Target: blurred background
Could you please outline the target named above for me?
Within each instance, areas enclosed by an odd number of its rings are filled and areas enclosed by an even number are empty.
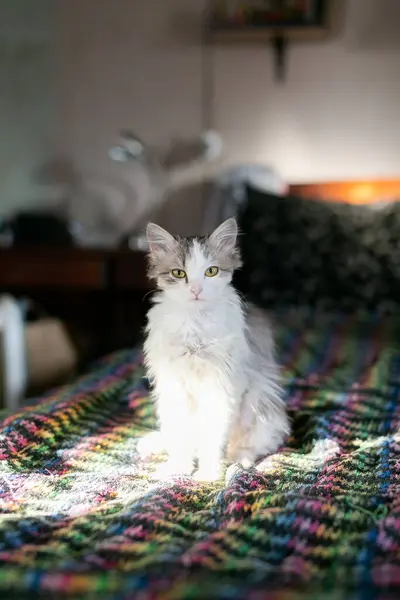
[[[392,198],[400,190],[400,3],[396,0],[267,1],[145,0],[0,0],[0,289],[18,303],[23,322],[47,323],[48,330],[32,334],[32,356],[47,356],[51,338],[60,348],[60,324],[67,323],[74,350],[64,338],[63,352],[67,357],[62,376],[90,357],[132,341],[143,319],[143,297],[149,289],[145,275],[143,225],[150,218],[177,234],[205,234],[244,201],[244,188],[250,183],[270,193],[328,194],[330,200],[361,203]]]
[[[176,140],[190,141],[211,129],[220,135],[223,145],[221,155],[214,161],[179,166],[168,179],[170,201],[175,205],[179,196],[181,226],[191,230],[199,220],[201,183],[230,166],[255,163],[272,167],[289,183],[393,177],[399,175],[400,81],[399,3],[395,0],[332,0],[332,5],[344,5],[339,31],[325,39],[292,41],[287,50],[285,82],[275,81],[272,53],[268,40],[246,43],[216,40],[204,30],[213,2],[174,0],[58,0],[0,0],[1,96],[0,213],[3,218],[20,209],[55,206],[72,198],[114,197],[116,214],[128,195],[141,196],[134,183],[136,166],[112,162],[107,154],[122,130],[132,130],[161,158]],[[137,174],[143,189],[147,183]]]

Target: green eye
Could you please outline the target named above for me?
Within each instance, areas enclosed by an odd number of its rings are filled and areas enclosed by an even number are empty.
[[[173,269],[171,272],[171,273],[175,278],[182,279],[186,277],[186,273],[184,270],[180,269]]]
[[[217,275],[219,271],[219,268],[215,266],[211,266],[206,269],[205,274],[206,277],[213,277]]]

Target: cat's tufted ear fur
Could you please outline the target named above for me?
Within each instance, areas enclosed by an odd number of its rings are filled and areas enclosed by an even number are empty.
[[[148,260],[148,275],[150,279],[158,279],[166,276],[172,268],[174,268],[181,263],[180,246],[179,241],[163,228],[153,223],[149,223],[146,230],[148,245],[149,245]]]
[[[156,224],[150,222],[147,226],[146,233],[150,251],[153,254],[161,253],[165,253],[173,251],[176,247],[176,241],[174,237],[168,232],[164,229]]]
[[[222,223],[210,236],[210,241],[213,246],[220,252],[225,253],[229,253],[233,251],[236,245],[238,233],[238,228],[236,220],[233,218],[229,218]]]
[[[232,271],[241,267],[242,265],[239,246],[237,244],[238,230],[237,221],[233,218],[229,218],[220,225],[208,238],[208,243],[212,250],[221,261],[225,268]]]

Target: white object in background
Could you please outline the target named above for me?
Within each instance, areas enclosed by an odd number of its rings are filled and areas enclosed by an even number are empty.
[[[68,218],[74,222],[74,236],[76,243],[82,246],[103,247],[113,247],[119,244],[127,235],[141,227],[148,213],[159,203],[166,185],[164,172],[155,165],[149,167],[138,161],[118,165],[118,172],[106,173],[95,175],[88,174],[82,178],[71,192],[68,207]],[[75,228],[78,223],[79,229]]]
[[[26,349],[23,315],[19,305],[15,299],[10,296],[0,296],[0,358],[1,362],[0,369],[0,384],[2,388],[5,409],[15,411],[20,407],[26,390],[27,382],[27,372]]]
[[[110,148],[108,153],[111,160],[118,162],[127,162],[130,160],[143,160],[145,156],[145,148],[144,144],[136,135],[129,131],[121,132],[119,145]]]
[[[286,194],[288,190],[288,186],[284,179],[273,168],[266,165],[256,164],[242,164],[235,167],[230,167],[218,174],[212,184],[210,195],[205,209],[204,218],[202,229],[204,234],[214,230],[218,225],[228,218],[236,215],[239,209],[247,200],[247,185],[264,192],[282,196]]]
[[[202,146],[202,150],[204,159],[210,162],[217,160],[221,156],[223,147],[223,143],[222,138],[217,132],[210,130],[201,134],[200,138]]]

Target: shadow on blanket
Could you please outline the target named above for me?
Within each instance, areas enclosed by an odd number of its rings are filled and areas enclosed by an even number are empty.
[[[393,319],[361,316],[315,315],[299,312],[278,312],[275,318],[288,405],[293,421],[293,435],[278,453],[263,460],[253,472],[234,471],[228,484],[199,484],[187,479],[157,485],[150,476],[155,464],[140,462],[136,451],[137,438],[154,427],[154,410],[149,400],[139,352],[125,351],[104,359],[74,385],[59,389],[46,397],[40,405],[3,420],[0,432],[0,591],[9,593],[44,592],[79,596],[124,597],[140,592],[140,598],[289,598],[289,590],[297,589],[299,597],[321,598],[335,587],[338,597],[349,597],[350,590],[400,588],[400,444],[399,428],[400,360],[397,343],[399,328]]]

